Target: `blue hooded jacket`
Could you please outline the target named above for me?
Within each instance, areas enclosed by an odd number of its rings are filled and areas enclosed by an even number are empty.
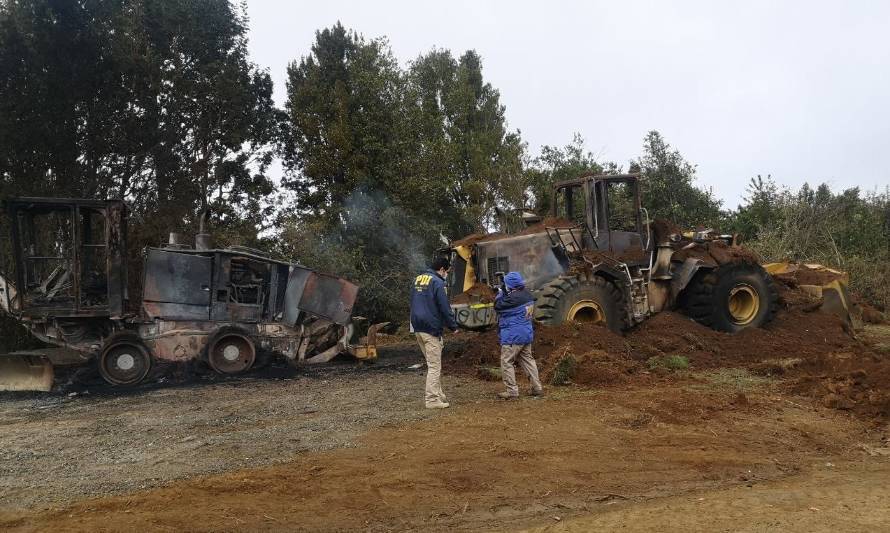
[[[448,327],[451,331],[456,331],[458,327],[448,300],[445,289],[445,281],[439,274],[432,270],[428,270],[415,278],[411,291],[410,316],[410,321],[414,331],[425,333],[438,337],[442,336],[443,326]]]
[[[515,272],[509,272],[504,279],[509,291],[505,294],[500,291],[496,298],[494,307],[499,317],[498,323],[500,344],[504,345],[511,344],[523,345],[533,343],[533,328],[532,324],[534,303],[535,299],[524,287],[524,282],[519,274]]]

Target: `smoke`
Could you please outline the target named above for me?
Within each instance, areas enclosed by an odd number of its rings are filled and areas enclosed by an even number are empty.
[[[439,234],[439,228],[431,222],[423,220],[400,207],[392,204],[385,194],[379,191],[371,191],[364,189],[357,189],[351,193],[344,204],[343,214],[344,230],[348,235],[363,236],[364,245],[372,245],[365,251],[389,258],[386,263],[400,264],[407,272],[411,273],[425,269],[431,260]]]

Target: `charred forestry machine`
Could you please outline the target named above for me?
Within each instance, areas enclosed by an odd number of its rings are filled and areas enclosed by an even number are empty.
[[[453,271],[448,282],[457,324],[467,329],[481,329],[494,324],[495,316],[491,302],[492,289],[506,271],[519,270],[536,296],[535,318],[546,325],[572,321],[602,322],[613,330],[624,330],[663,310],[678,309],[704,325],[730,333],[764,325],[772,319],[777,307],[777,293],[772,277],[752,253],[737,244],[735,236],[715,234],[712,230],[685,232],[664,221],[651,222],[641,202],[640,175],[586,175],[554,185],[551,218],[526,217],[527,228],[517,234],[473,235],[451,243]],[[844,287],[817,287],[826,304],[836,303],[831,311],[849,319],[849,298]],[[777,265],[766,265],[772,272]]]
[[[259,353],[276,354],[295,364],[326,362],[339,354],[347,352],[360,359],[376,358],[375,336],[382,323],[368,328],[368,335],[351,344],[356,332],[351,315],[359,287],[344,279],[315,272],[300,265],[274,260],[255,250],[243,247],[216,249],[202,227],[193,247],[185,244],[182,236],[173,233],[165,247],[145,249],[141,305],[136,312],[129,312],[126,243],[126,207],[124,202],[71,199],[21,198],[8,201],[5,207],[11,223],[14,271],[11,276],[0,275],[0,309],[16,318],[38,339],[54,347],[0,356],[0,390],[50,390],[53,378],[53,365],[82,365],[95,362],[103,379],[116,386],[134,385],[146,379],[160,363],[202,362],[220,374],[237,374],[251,369]]]

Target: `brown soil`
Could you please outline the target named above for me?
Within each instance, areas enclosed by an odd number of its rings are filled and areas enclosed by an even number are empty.
[[[470,246],[482,242],[488,242],[521,235],[528,235],[540,233],[544,233],[547,228],[567,228],[576,226],[578,224],[569,220],[557,217],[548,217],[539,223],[528,227],[517,233],[512,234],[498,233],[483,234],[477,233],[464,237],[451,243],[451,247],[464,246]]]
[[[861,310],[863,321],[870,324],[883,324],[887,322],[887,319],[883,313],[868,303],[860,301],[858,304]]]
[[[775,396],[763,388],[745,388],[745,405],[738,404],[739,391],[710,387],[694,389],[673,385],[590,392],[557,390],[540,400],[466,402],[443,412],[431,413],[432,420],[383,427],[365,434],[354,447],[301,454],[283,463],[176,482],[167,487],[82,501],[67,506],[0,513],[0,529],[26,531],[456,531],[517,530],[524,526],[553,524],[619,509],[644,508],[665,498],[709,499],[734,488],[747,492],[782,482],[792,495],[805,482],[793,480],[822,472],[886,471],[880,457],[869,457],[867,450],[883,451],[880,442],[857,421],[820,408],[815,410]],[[635,527],[650,530],[664,529],[662,513],[634,518]],[[776,513],[769,504],[743,508],[746,520],[764,520]],[[859,516],[870,511],[861,501],[851,502],[855,507],[845,512]],[[874,490],[886,485],[886,479],[874,475],[870,487]],[[231,450],[233,454],[251,453],[248,442]],[[675,530],[694,530],[672,515]],[[841,477],[833,477],[837,487],[846,486]]]
[[[451,300],[451,304],[489,303],[493,302],[495,298],[495,293],[488,285],[481,283],[477,283],[466,291],[455,296]]]
[[[567,219],[559,217],[548,217],[539,223],[528,227],[517,234],[520,235],[526,235],[545,232],[547,228],[570,228],[578,225],[577,223]]]
[[[654,316],[622,336],[594,324],[567,324],[557,327],[537,326],[533,348],[543,379],[552,379],[560,360],[570,355],[575,359],[575,369],[570,381],[580,386],[612,386],[629,384],[649,384],[665,379],[677,379],[671,372],[650,363],[651,358],[682,356],[688,360],[690,368],[697,370],[739,367],[764,375],[786,375],[794,392],[808,394],[830,407],[848,409],[867,417],[890,418],[890,358],[879,354],[872,346],[858,339],[837,316],[818,311],[819,302],[798,290],[782,286],[781,297],[784,307],[767,327],[748,330],[734,335],[712,330],[678,313],[664,312]],[[476,335],[467,345],[465,353],[454,364],[457,369],[473,374],[478,366],[499,366],[497,332],[493,330]]]
[[[713,266],[717,266],[734,262],[741,262],[759,264],[761,259],[754,251],[742,246],[731,246],[720,240],[716,240],[703,243],[689,243],[684,245],[673,254],[673,259],[682,261],[688,258],[698,258],[704,263]]]
[[[820,286],[845,277],[843,273],[837,273],[826,270],[812,269],[803,264],[798,264],[795,271],[784,274],[779,274],[774,277],[793,287],[801,285],[815,285]]]
[[[670,221],[665,219],[656,219],[650,223],[651,230],[655,244],[672,242],[670,238],[673,235],[682,236],[682,230],[677,225]]]

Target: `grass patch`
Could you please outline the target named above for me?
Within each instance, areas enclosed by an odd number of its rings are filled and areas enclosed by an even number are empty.
[[[689,362],[687,357],[678,355],[672,355],[668,356],[656,356],[652,357],[647,360],[650,369],[654,370],[658,368],[664,368],[672,370],[685,370],[689,368]]]
[[[758,387],[770,382],[770,378],[753,374],[746,369],[738,368],[724,368],[712,371],[700,373],[699,376],[703,378],[712,385],[718,388],[729,388],[737,390],[746,390]]]
[[[560,358],[555,367],[549,383],[555,385],[568,385],[571,381],[577,368],[577,361],[573,354],[565,354]]]
[[[481,366],[477,368],[477,376],[481,379],[487,381],[501,381],[503,377],[501,368],[497,367],[485,367]]]

